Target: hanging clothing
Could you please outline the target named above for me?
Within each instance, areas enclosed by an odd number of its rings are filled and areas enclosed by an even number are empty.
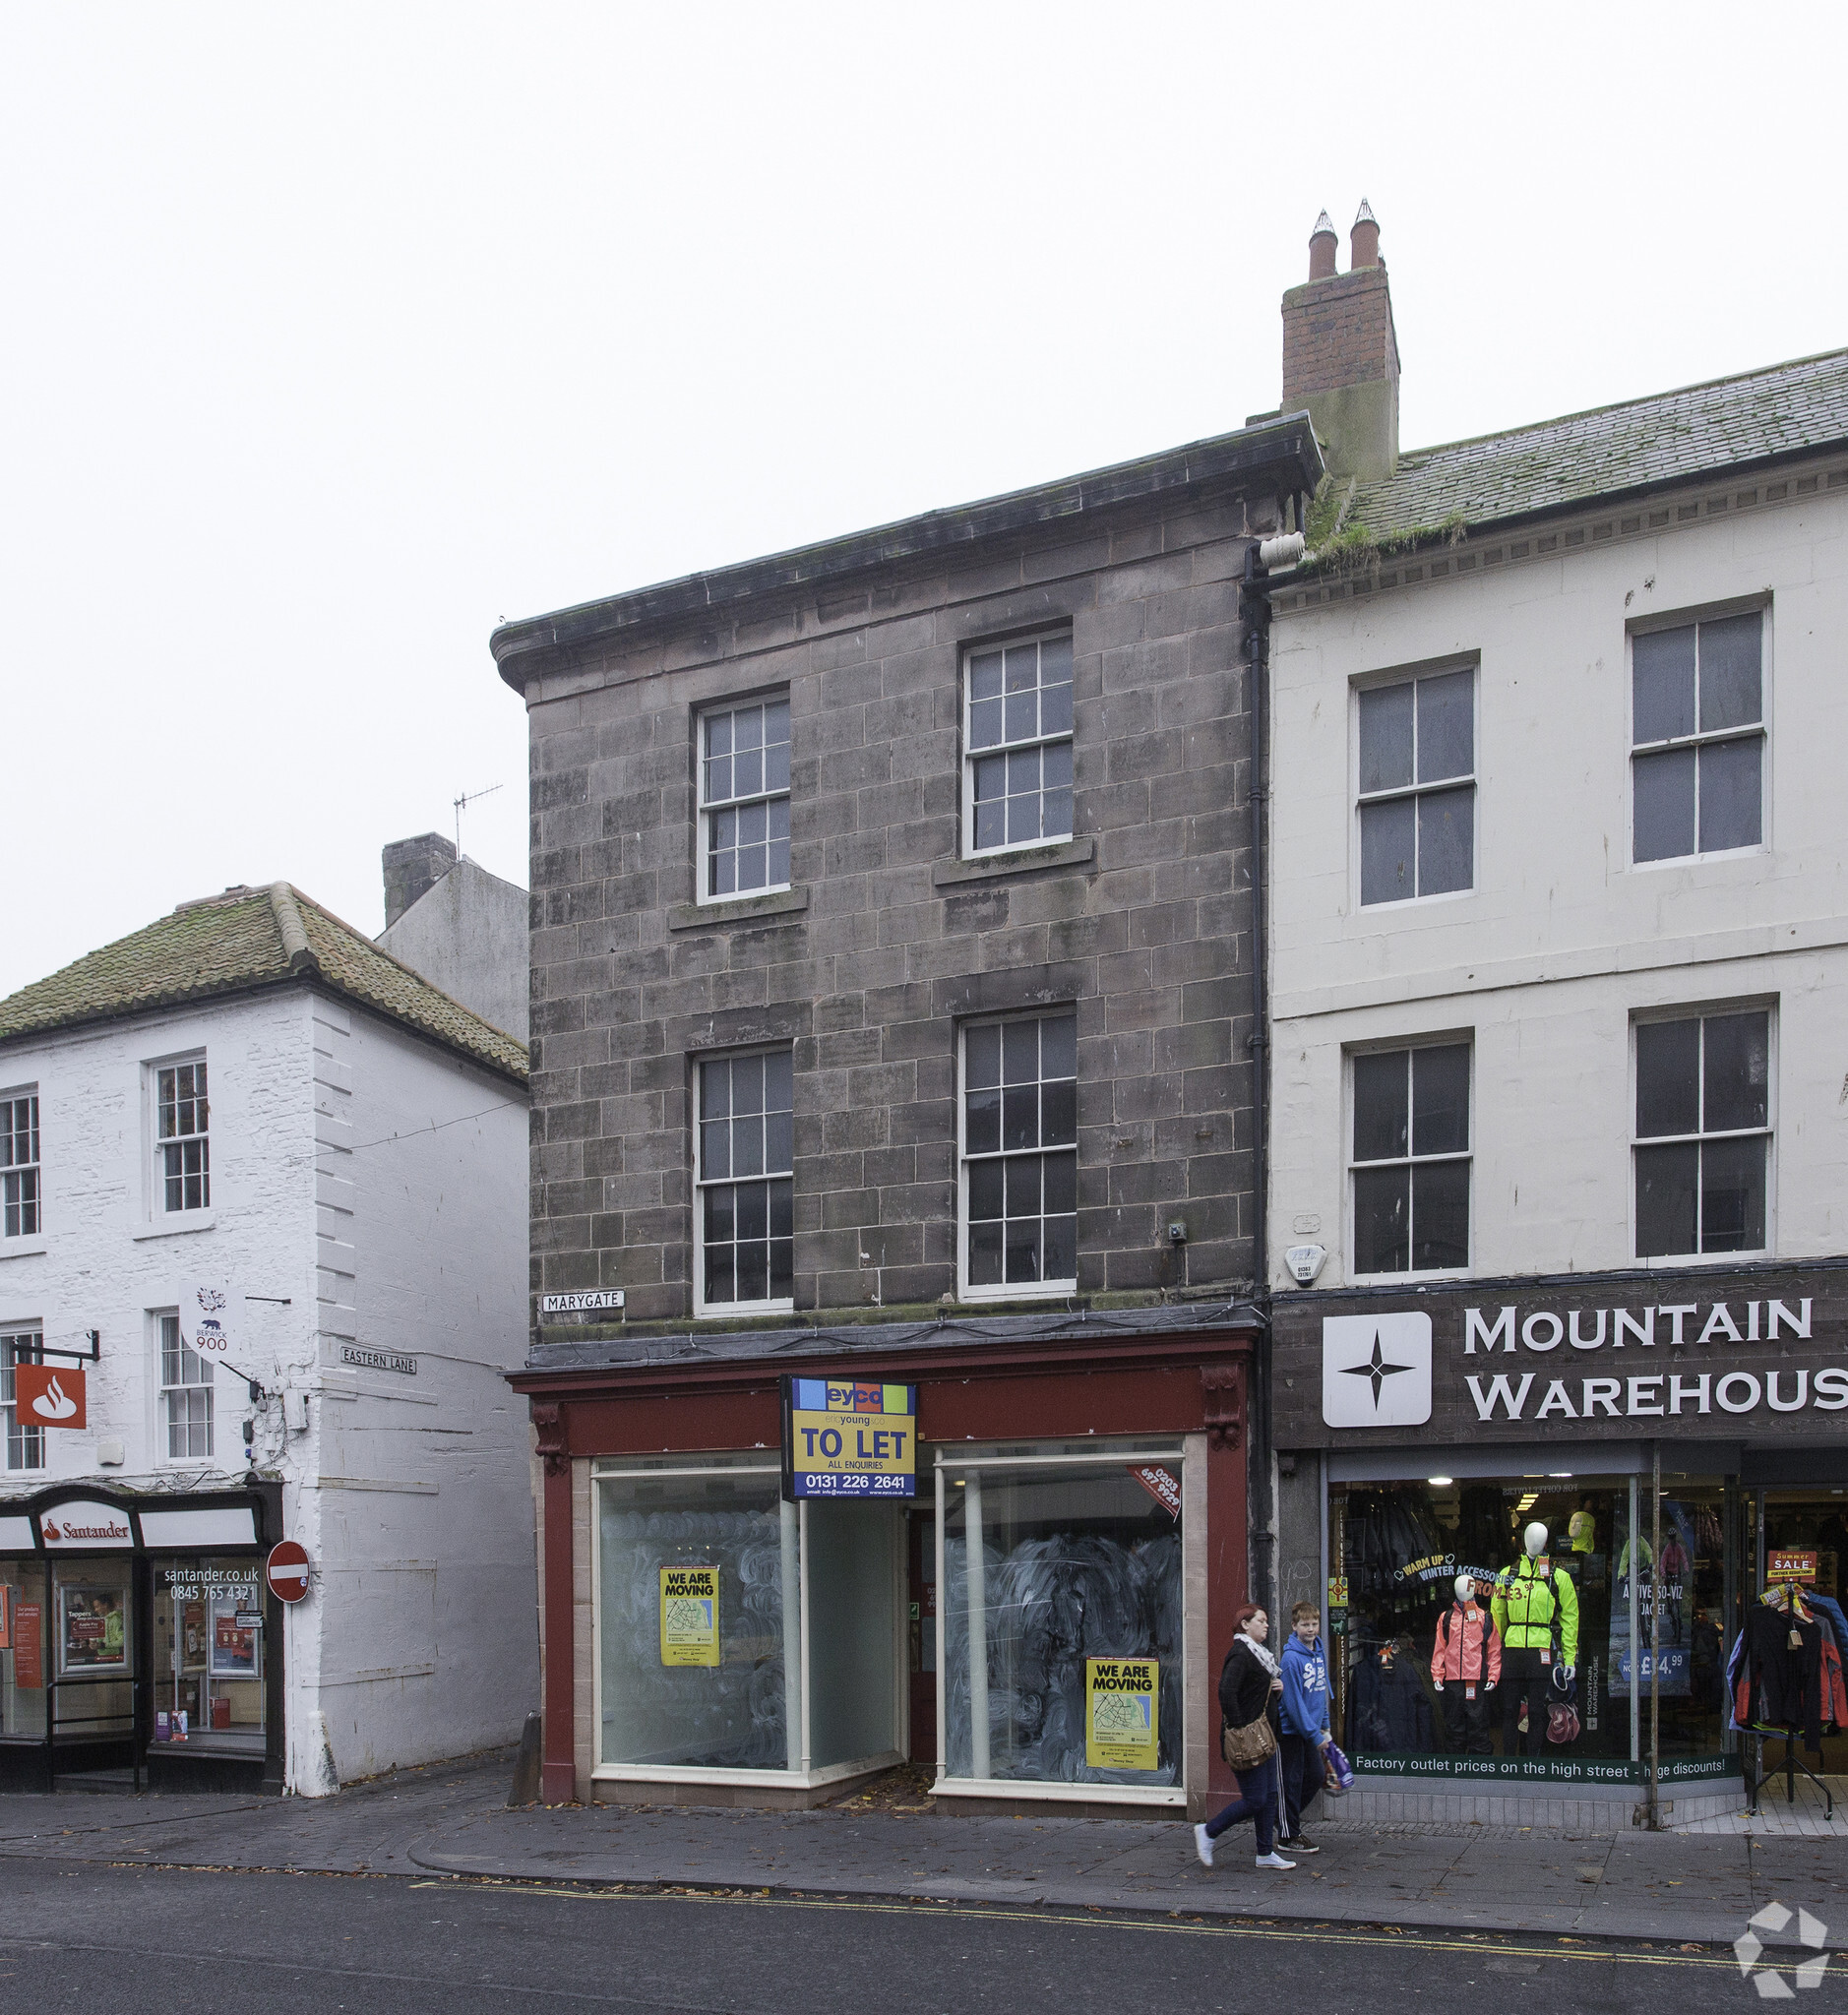
[[[1819,1623],[1801,1615],[1794,1604],[1788,1611],[1757,1602],[1750,1608],[1741,1641],[1745,1648],[1735,1708],[1741,1721],[1802,1731],[1806,1748],[1819,1752],[1822,1712],[1822,1633]]]
[[[1423,1753],[1433,1749],[1433,1725],[1430,1699],[1412,1662],[1389,1649],[1363,1659],[1356,1672],[1349,1734],[1349,1747],[1393,1753]]]
[[[1466,1604],[1457,1602],[1438,1618],[1431,1661],[1432,1677],[1448,1682],[1458,1681],[1492,1685],[1499,1680],[1502,1663],[1502,1642],[1491,1616],[1475,1601]]]
[[[1553,1566],[1548,1556],[1524,1557],[1505,1571],[1497,1583],[1491,1607],[1493,1619],[1506,1649],[1551,1650],[1556,1620],[1560,1631],[1562,1663],[1576,1667],[1578,1643],[1578,1609],[1576,1592],[1570,1574]]]

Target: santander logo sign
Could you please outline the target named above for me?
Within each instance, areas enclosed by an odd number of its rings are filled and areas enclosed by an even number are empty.
[[[80,1430],[87,1428],[87,1393],[86,1374],[81,1369],[20,1364],[14,1368],[16,1407],[24,1418],[37,1425]]]
[[[39,1514],[38,1523],[42,1541],[47,1548],[133,1547],[133,1530],[126,1515],[111,1505],[92,1500],[71,1500]]]

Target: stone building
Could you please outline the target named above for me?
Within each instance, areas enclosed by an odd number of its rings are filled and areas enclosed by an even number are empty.
[[[1245,1465],[1256,1310],[1252,728],[1242,591],[1258,539],[1297,518],[1323,461],[1300,414],[1120,466],[506,626],[492,640],[500,673],[527,702],[532,746],[532,1349],[525,1373],[541,1456],[546,1796],[801,1799],[905,1754],[934,1765],[945,1797],[1169,1805],[1204,1799],[1214,1773],[1211,1681],[1252,1572]],[[913,1399],[918,1496],[904,1504],[792,1501],[778,1492],[782,1373]],[[1086,1737],[1086,1660],[1154,1658],[1162,1735],[1138,1768],[1100,1763]],[[676,1560],[715,1571],[720,1634],[706,1665],[674,1664],[651,1591]]]

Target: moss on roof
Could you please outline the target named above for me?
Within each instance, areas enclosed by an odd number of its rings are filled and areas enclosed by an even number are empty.
[[[1382,551],[1459,524],[1475,527],[1677,481],[1690,481],[1779,457],[1823,449],[1848,441],[1848,350],[1837,351],[1504,432],[1402,455],[1392,475],[1358,487],[1344,520]]]
[[[0,1042],[293,981],[314,981],[503,1074],[525,1079],[527,1051],[287,883],[241,889],[180,907],[140,931],[100,948],[0,1002]]]

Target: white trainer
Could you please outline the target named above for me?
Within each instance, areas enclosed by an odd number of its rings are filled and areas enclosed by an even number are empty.
[[[1193,1831],[1198,1858],[1202,1864],[1209,1868],[1214,1864],[1214,1842],[1203,1823],[1196,1825]]]
[[[1259,1868],[1285,1870],[1293,1869],[1298,1864],[1273,1851],[1269,1854],[1256,1857],[1255,1865]]]

